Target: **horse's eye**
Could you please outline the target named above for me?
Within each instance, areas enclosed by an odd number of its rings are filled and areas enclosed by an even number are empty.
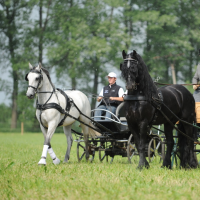
[[[40,79],[38,77],[34,80],[38,81]]]

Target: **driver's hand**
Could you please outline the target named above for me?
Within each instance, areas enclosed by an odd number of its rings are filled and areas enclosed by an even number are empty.
[[[114,100],[114,97],[109,97],[110,100]]]
[[[97,100],[99,103],[101,101],[103,97],[98,97]]]
[[[193,85],[193,89],[196,90],[200,85]]]

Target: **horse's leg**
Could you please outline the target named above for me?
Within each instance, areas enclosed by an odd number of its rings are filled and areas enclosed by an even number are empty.
[[[146,159],[145,152],[145,148],[147,141],[147,134],[149,134],[149,130],[147,121],[146,120],[142,122],[141,121],[140,128],[140,136],[139,151],[140,160],[139,162],[138,169],[142,169],[144,167],[149,168],[149,164],[147,160]]]
[[[40,123],[40,127],[44,137],[44,141],[45,140],[47,133],[47,129],[45,129]],[[39,165],[46,165],[46,159],[42,158],[41,159],[38,164]]]
[[[67,139],[67,150],[65,156],[65,161],[64,159],[63,163],[67,163],[70,157],[70,152],[73,141],[72,135],[71,132],[71,126],[73,125],[71,125],[64,127],[63,125],[63,129]]]
[[[43,149],[42,155],[40,161],[39,160],[38,165],[46,165],[46,160],[47,154],[49,147],[51,147],[50,143],[51,137],[52,139],[53,134],[55,131],[57,127],[57,123],[53,122],[51,122],[50,124],[49,122],[48,129],[46,135],[44,135],[45,139]],[[55,162],[55,164],[59,164],[60,162],[60,161],[58,158]]]
[[[174,145],[173,134],[173,128],[169,123],[165,123],[167,124],[164,124],[164,130],[166,138],[167,146],[167,151],[163,162],[163,166],[161,167],[166,167],[170,169],[171,169],[171,153]]]
[[[194,141],[190,140],[194,138],[193,135],[194,129],[195,128],[191,126],[183,123],[184,131],[191,139],[189,139],[184,136],[180,133],[178,134],[183,138],[182,141],[184,142],[180,143],[180,147],[181,145],[185,145],[183,147],[182,155],[181,166],[185,168],[186,167],[197,168],[198,164],[198,163],[194,156]]]
[[[133,135],[134,139],[134,142],[138,152],[139,154],[140,148],[139,150],[140,143],[140,139],[139,130],[137,126],[133,126],[133,127],[129,125],[129,129]],[[139,164],[138,167],[139,169]]]
[[[49,153],[51,158],[52,158],[54,164],[56,165],[60,163],[60,160],[58,159],[51,146],[48,148],[48,153]]]

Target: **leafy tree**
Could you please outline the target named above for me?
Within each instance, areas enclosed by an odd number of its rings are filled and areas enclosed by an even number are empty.
[[[12,90],[12,113],[11,128],[16,128],[17,122],[17,103],[18,89],[18,85],[20,64],[20,59],[22,58],[19,50],[23,33],[22,34],[23,26],[23,17],[25,17],[25,13],[23,9],[27,7],[27,1],[23,0],[1,0],[0,3],[0,8],[1,6],[0,13],[0,29],[1,35],[3,38],[5,42],[3,44],[2,48],[6,54],[6,56],[12,69],[10,73],[11,76],[13,81]],[[2,67],[7,68],[3,63]]]
[[[114,15],[114,10],[119,7],[119,1],[100,1],[94,0],[76,1],[70,0],[72,1],[58,1],[55,3],[53,15],[54,20],[51,25],[54,29],[53,33],[49,35],[53,45],[48,52],[48,57],[52,64],[56,65],[57,76],[61,78],[65,77],[65,80],[70,78],[72,89],[77,88],[84,91],[92,93],[96,95],[99,82],[105,83],[105,77],[107,73],[106,65],[111,64],[116,64],[116,60],[120,58],[121,60],[121,55],[117,53],[122,49],[123,42],[121,42],[123,38],[123,32],[120,27],[119,17]],[[94,107],[96,101],[92,98],[92,107]],[[89,77],[92,80],[88,80]]]

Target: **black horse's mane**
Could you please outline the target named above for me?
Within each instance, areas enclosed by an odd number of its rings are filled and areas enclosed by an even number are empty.
[[[128,75],[130,75],[131,80],[136,82],[139,83],[139,87],[143,92],[148,101],[150,101],[152,100],[152,96],[157,96],[157,89],[148,71],[147,67],[142,58],[138,53],[134,54],[134,56],[132,51],[131,53],[127,55],[127,59],[128,58],[130,54],[131,58],[135,59],[139,62],[137,64],[135,63],[129,68],[126,66],[122,64],[122,68],[121,69],[122,73],[122,77],[126,80],[128,80]]]
[[[138,59],[138,65],[139,69],[138,76],[139,83],[141,86],[141,87],[144,91],[144,93],[147,99],[151,101],[153,96],[157,96],[157,88],[152,79],[149,73],[146,65],[143,60],[139,54],[136,54],[136,55]]]

